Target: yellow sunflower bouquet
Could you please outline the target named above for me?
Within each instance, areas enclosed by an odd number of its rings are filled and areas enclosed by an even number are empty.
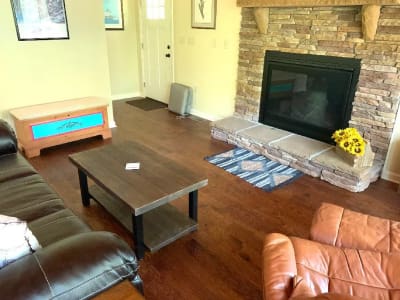
[[[338,146],[346,152],[347,152],[358,157],[364,156],[365,152],[365,148],[366,144],[364,140],[357,130],[356,128],[347,128],[345,129],[341,129],[337,130],[333,133],[332,137]]]

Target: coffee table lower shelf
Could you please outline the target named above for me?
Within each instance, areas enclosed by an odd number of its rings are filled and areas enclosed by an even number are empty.
[[[144,214],[143,213],[144,241],[145,246],[152,252],[154,252],[182,237],[191,232],[197,230],[198,226],[197,222],[185,215],[176,208],[170,204],[166,204],[156,208]],[[122,224],[127,229],[132,233],[134,229],[132,223],[132,212],[131,208],[122,202],[108,194],[108,193],[95,184],[89,188],[90,195]]]

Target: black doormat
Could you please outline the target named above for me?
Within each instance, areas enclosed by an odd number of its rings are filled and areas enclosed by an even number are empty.
[[[127,101],[125,102],[130,105],[131,105],[143,110],[148,111],[157,109],[166,108],[167,106],[167,104],[166,104],[150,98],[141,98],[133,100]]]

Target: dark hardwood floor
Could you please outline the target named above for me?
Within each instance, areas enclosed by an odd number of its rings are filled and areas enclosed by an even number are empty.
[[[29,160],[65,201],[67,206],[84,219],[93,229],[112,231],[120,235],[132,246],[131,235],[111,216],[95,203],[85,209],[81,204],[77,171],[67,158],[69,154],[110,143],[115,143],[125,140],[134,140],[147,146],[167,157],[205,174],[209,180],[208,186],[199,190],[199,230],[152,254],[148,253],[140,264],[140,273],[144,282],[146,299],[262,299],[262,277],[261,270],[263,240],[266,233],[277,232],[307,238],[313,214],[322,201],[338,204],[354,210],[379,216],[400,220],[400,194],[396,193],[397,185],[388,181],[380,180],[361,193],[352,193],[306,175],[286,186],[271,192],[265,192],[254,187],[242,180],[204,161],[203,157],[230,149],[232,146],[210,138],[209,122],[191,118],[181,119],[164,109],[144,111],[127,104],[123,101],[116,101],[114,105],[114,115],[118,127],[113,129],[113,139],[105,141],[95,138],[59,146],[43,150],[41,156]],[[187,210],[187,198],[182,198],[173,203],[182,210]]]

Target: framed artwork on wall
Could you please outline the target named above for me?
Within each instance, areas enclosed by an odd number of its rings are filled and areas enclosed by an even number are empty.
[[[39,40],[62,39],[69,39],[67,19],[64,0],[11,0],[11,2],[18,39],[21,41],[26,40]]]
[[[104,17],[105,29],[108,30],[123,30],[124,28],[123,9],[122,0],[103,0],[104,13]]]
[[[192,0],[192,11],[191,16],[192,24],[192,28],[196,28],[215,29],[216,27],[216,14],[217,0]]]

